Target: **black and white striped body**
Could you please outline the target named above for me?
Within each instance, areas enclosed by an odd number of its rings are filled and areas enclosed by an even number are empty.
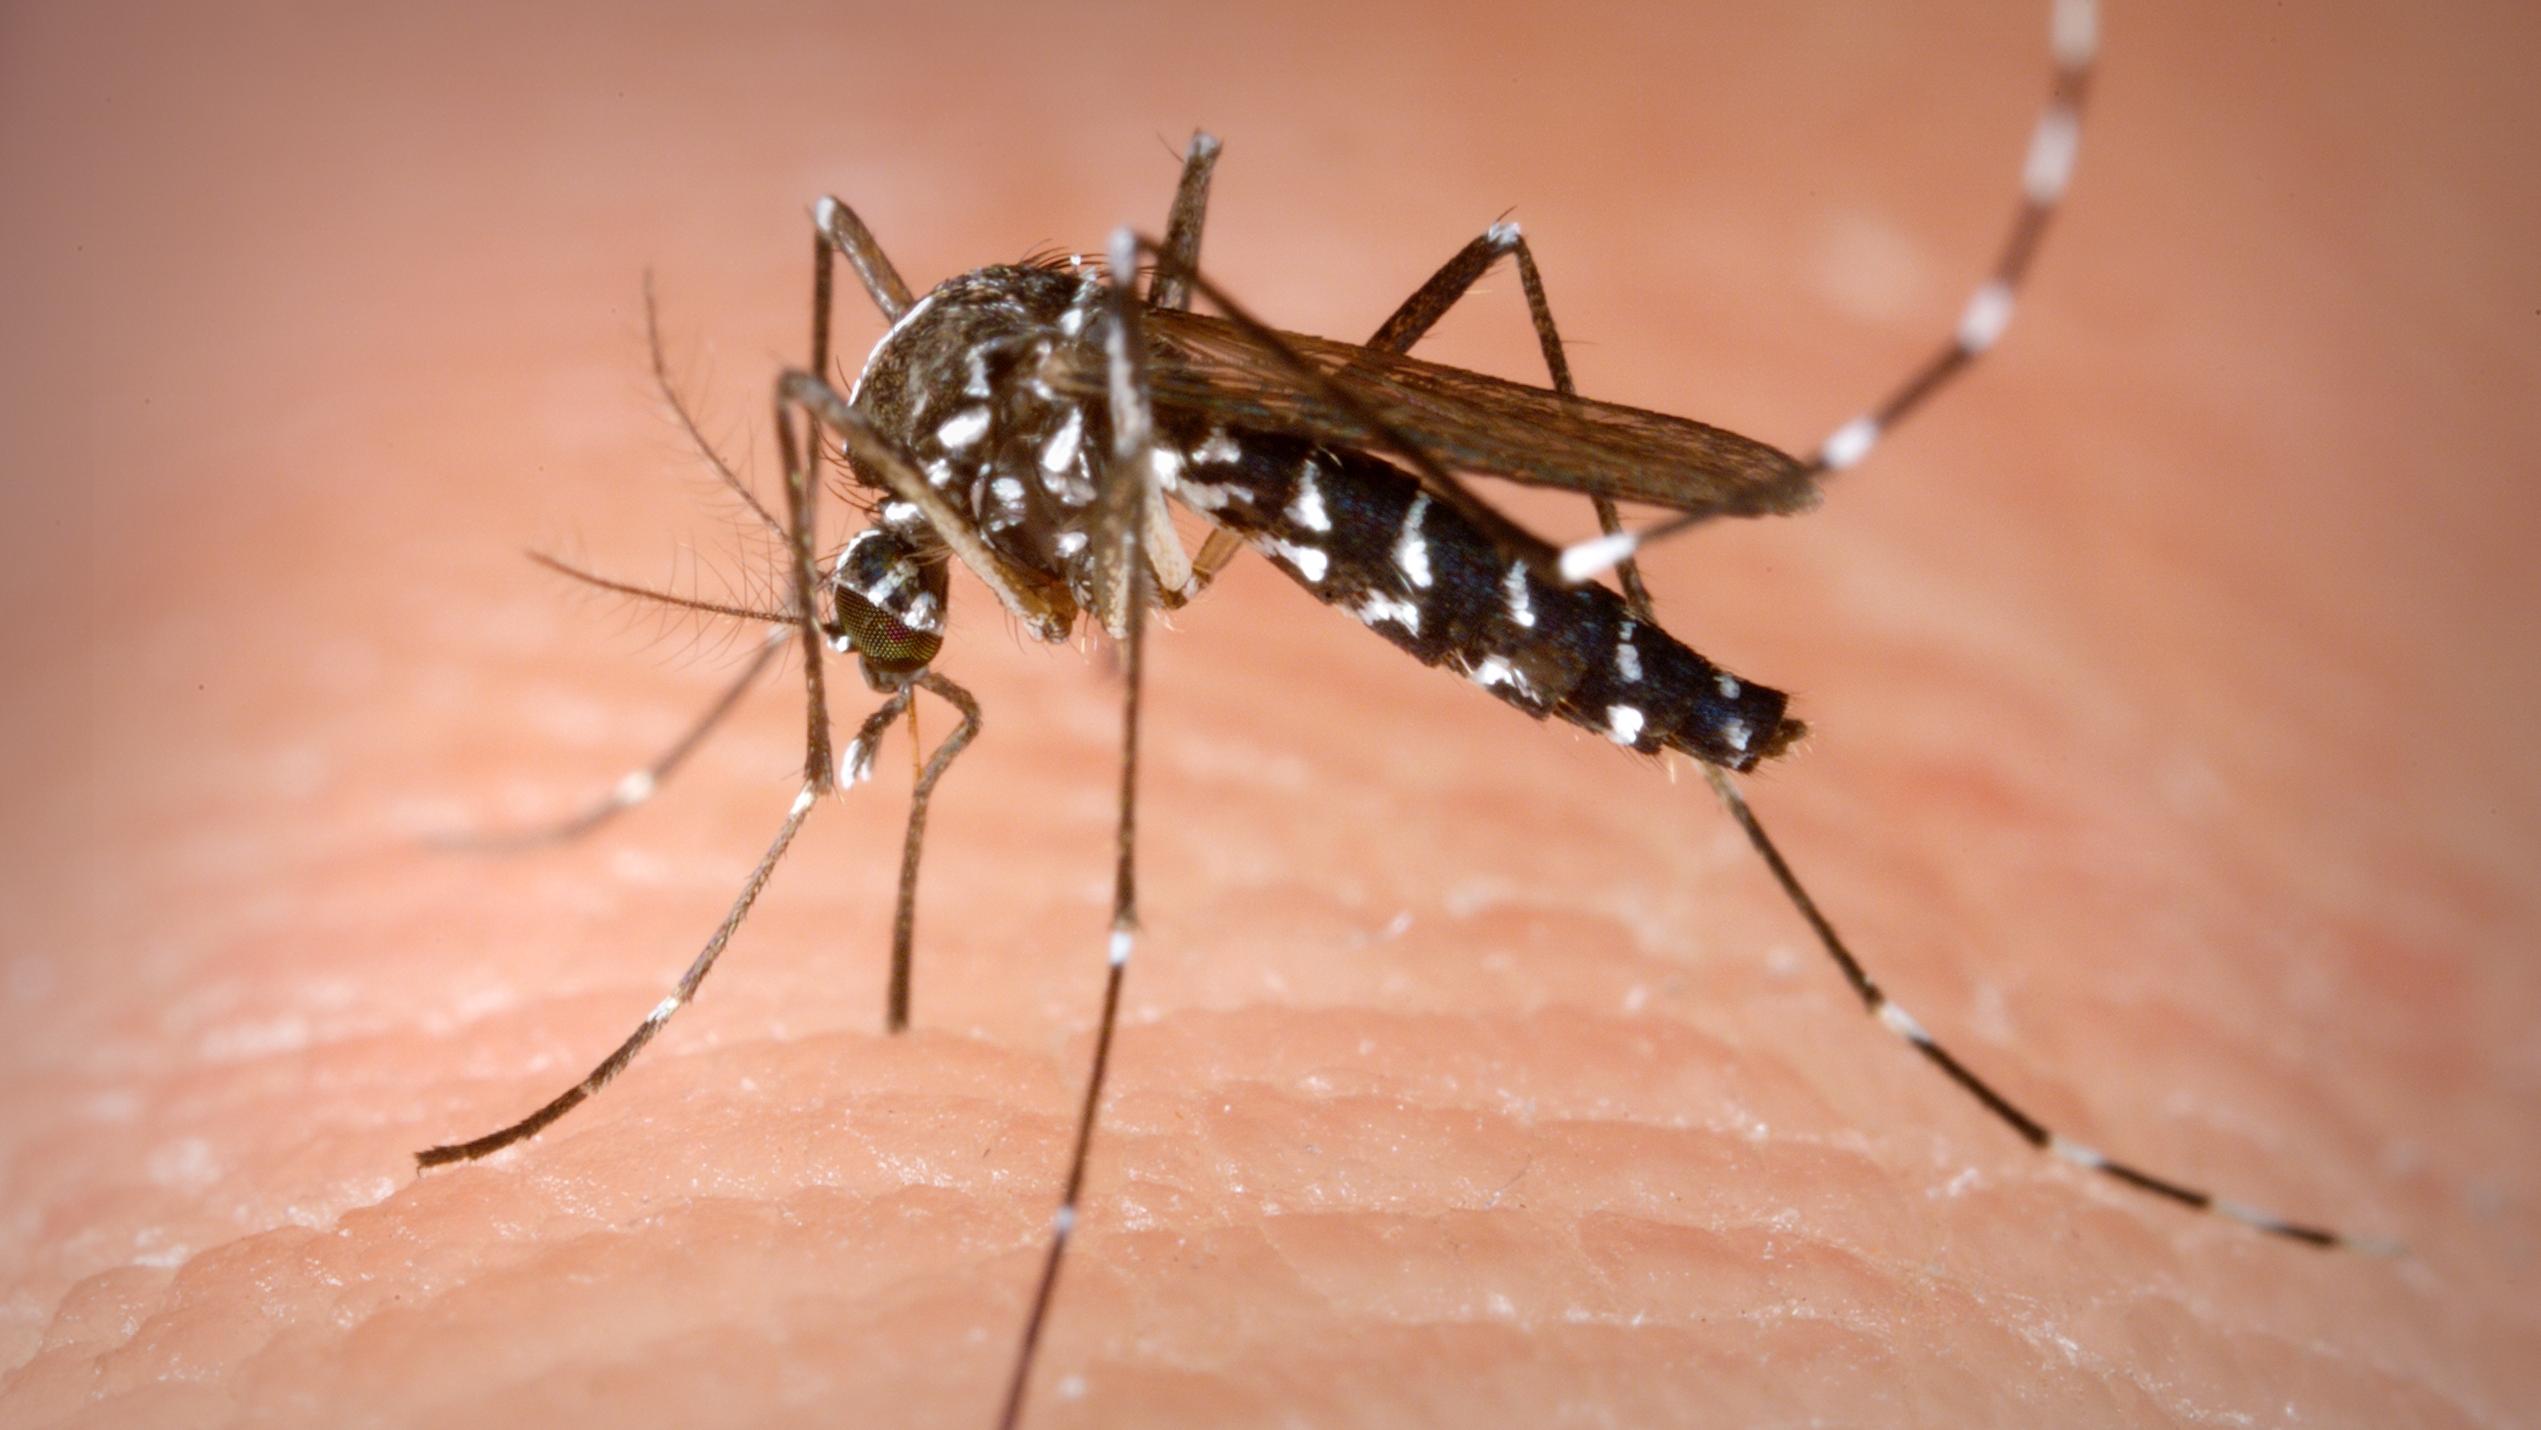
[[[1218,427],[1188,441],[1177,492],[1186,505],[1242,536],[1317,598],[1346,612],[1428,666],[1449,668],[1534,718],[1560,718],[1644,754],[1671,748],[1732,769],[1745,770],[1789,743],[1785,694],[1724,672],[1663,630],[1630,617],[1620,596],[1602,586],[1559,587],[1507,558],[1455,510],[1431,499],[1410,475],[1373,455],[1289,436]]]
[[[1205,415],[1164,410],[1157,415],[1166,489],[1194,511],[1242,537],[1318,599],[1341,609],[1430,667],[1446,667],[1535,718],[1559,718],[1643,754],[1672,749],[1739,771],[1781,751],[1798,732],[1781,691],[1740,680],[1654,626],[1632,619],[1620,597],[1603,586],[1560,587],[1511,561],[1458,512],[1429,498],[1410,474],[1377,456],[1288,434],[1211,424]],[[1106,290],[1094,265],[987,268],[946,282],[910,311],[877,348],[850,400],[904,445],[931,483],[975,519],[982,538],[1003,557],[1088,603],[1093,572],[1088,527],[1111,434],[1104,408],[1054,383],[1052,373],[1076,368],[1079,347],[1097,342]],[[909,503],[890,502],[842,557],[833,580],[886,610],[932,622],[941,612],[918,594],[944,588],[874,561],[872,543],[915,554],[927,550],[925,519]]]
[[[1088,610],[1118,639],[1123,697],[1113,889],[1102,1000],[1066,1175],[998,1423],[1017,1426],[1084,1192],[1137,929],[1137,803],[1145,596],[1174,605],[1244,543],[1305,587],[1426,664],[1456,673],[1538,719],[1557,717],[1644,755],[1674,749],[1697,757],[1707,782],[1868,1014],[2032,1147],[2125,1186],[2313,1247],[2391,1248],[2221,1198],[2058,1134],[1953,1054],[1870,975],[1776,847],[1731,774],[1782,752],[1801,734],[1781,692],[1738,680],[1657,629],[1629,570],[1630,601],[1590,582],[1652,540],[1712,519],[1796,512],[1995,345],[2070,175],[2098,32],[2095,0],[2054,0],[2054,84],[2022,168],[2022,201],[1995,265],[1965,307],[1951,341],[1803,461],[1730,431],[1577,397],[1532,252],[1513,224],[1494,224],[1446,263],[1361,346],[1274,332],[1200,274],[1197,263],[1216,140],[1194,135],[1162,243],[1117,230],[1104,263],[1071,257],[977,270],[916,299],[860,218],[834,198],[817,203],[812,361],[776,384],[788,498],[781,522],[705,442],[653,352],[664,394],[728,486],[787,550],[783,608],[698,601],[554,567],[604,588],[771,627],[751,665],[689,734],[587,811],[525,842],[571,839],[646,799],[782,651],[800,640],[807,715],[803,786],[729,912],[665,998],[581,1081],[506,1128],[418,1153],[419,1167],[475,1159],[535,1135],[607,1084],[692,999],[824,793],[864,780],[883,737],[926,691],[960,717],[914,774],[894,923],[886,1028],[910,1026],[918,856],[935,782],[982,728],[978,700],[936,671],[955,559],[1036,637],[1065,641]],[[1417,361],[1410,349],[1503,259],[1517,270],[1551,385],[1538,389]],[[1456,480],[1461,470],[1595,498],[1607,533],[1559,553],[1552,582],[1508,555],[1537,545]],[[802,432],[839,438],[874,520],[825,563],[815,555],[813,505]],[[891,326],[847,395],[830,387],[829,298],[841,255]],[[822,646],[855,654],[881,699],[833,761]],[[1169,495],[1216,524],[1199,563],[1186,559],[1164,510]],[[1618,500],[1673,513],[1641,530],[1617,530]],[[1145,288],[1128,276],[1145,256],[1158,264]],[[1188,311],[1195,294],[1219,311],[1206,320]]]
[[[1105,299],[1099,268],[1070,258],[1055,266],[993,266],[949,280],[917,302],[876,347],[849,400],[903,447],[934,486],[969,516],[988,545],[1015,565],[1063,584],[1080,606],[1088,604],[1091,567],[1087,526],[1111,429],[1101,405],[1059,390],[1049,379],[1063,352],[1100,340],[1094,331]],[[877,511],[876,529],[912,548],[936,545],[925,518],[908,502],[885,502]]]

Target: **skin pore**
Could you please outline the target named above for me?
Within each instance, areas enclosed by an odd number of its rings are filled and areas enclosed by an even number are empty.
[[[8,346],[16,702],[0,1120],[0,1419],[12,1423],[988,1423],[1041,1250],[1101,982],[1118,695],[1104,660],[1026,643],[958,576],[943,669],[980,695],[987,730],[942,786],[921,893],[914,1031],[879,1035],[909,732],[896,730],[871,783],[818,810],[711,982],[624,1078],[522,1150],[417,1178],[411,1152],[508,1122],[573,1081],[652,1007],[719,918],[798,788],[801,677],[786,663],[655,801],[577,846],[492,859],[433,852],[428,836],[564,814],[658,752],[706,704],[755,639],[584,596],[516,555],[531,544],[630,580],[747,590],[763,569],[646,386],[638,284],[658,272],[674,373],[773,501],[765,384],[802,349],[808,199],[832,188],[857,205],[911,281],[1164,217],[1179,139],[1196,123],[1226,138],[1204,262],[1255,309],[1298,329],[1360,337],[1458,245],[1518,202],[1586,391],[1808,445],[1938,341],[1984,262],[2045,77],[2044,18],[1976,5],[1648,18],[1106,15],[1081,27],[841,18],[822,27],[337,17],[267,30],[168,13],[134,45],[69,14],[12,16],[0,137],[31,226],[8,240],[24,337]],[[2508,74],[2531,19],[2425,34],[2121,9],[2070,209],[1990,364],[1798,519],[1701,532],[1649,561],[1663,619],[1706,654],[1792,691],[1816,735],[1747,788],[1838,926],[1926,1026],[2060,1130],[2234,1198],[2411,1243],[2405,1260],[2316,1255],[2119,1190],[2024,1148],[1863,1016],[1704,789],[1421,671],[1249,558],[1151,640],[1140,947],[1086,1202],[1028,1423],[2504,1422],[2533,1403],[2533,1094],[2531,657],[2532,177],[2491,153],[2535,118]],[[1454,312],[1423,355],[1536,379],[1521,301],[1504,277]],[[1583,504],[1520,495],[1510,509],[1561,536],[1590,530]],[[832,665],[841,731],[875,699]],[[880,332],[850,295],[841,349]]]

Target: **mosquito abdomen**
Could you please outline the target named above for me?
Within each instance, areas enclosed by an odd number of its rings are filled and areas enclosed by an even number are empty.
[[[1722,670],[1656,626],[1631,618],[1620,596],[1602,586],[1561,587],[1510,560],[1456,510],[1431,500],[1409,474],[1371,455],[1272,433],[1215,427],[1186,437],[1178,491],[1185,503],[1237,533],[1318,598],[1345,611],[1427,665],[1448,667],[1535,718],[1557,717],[1645,754],[1671,748],[1738,771],[1783,751],[1803,727],[1785,716],[1786,695]]]

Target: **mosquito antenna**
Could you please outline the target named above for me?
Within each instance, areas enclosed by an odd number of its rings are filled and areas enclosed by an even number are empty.
[[[532,551],[526,554],[531,561],[551,571],[595,588],[653,603],[716,616],[791,626],[797,621],[792,613],[710,601],[604,577],[572,565],[547,553]]]
[[[643,304],[650,366],[656,385],[693,445],[708,459],[720,481],[781,544],[789,539],[786,531],[705,435],[669,373],[660,327],[653,275],[648,268],[643,276]]]

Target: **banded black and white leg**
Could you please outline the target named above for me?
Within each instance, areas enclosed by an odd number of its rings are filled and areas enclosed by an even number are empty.
[[[2271,1235],[2322,1248],[2344,1248],[2385,1256],[2400,1249],[2387,1241],[2357,1237],[2317,1225],[2294,1221],[2240,1202],[2218,1197],[2169,1177],[2151,1173],[2053,1131],[1971,1070],[1876,982],[1833,927],[1766,832],[1729,772],[1707,764],[1703,768],[1712,788],[1868,1012],[2033,1147],[2128,1186],[2194,1209],[2213,1213]]]
[[[974,740],[983,724],[979,703],[968,691],[928,669],[912,676],[912,683],[951,705],[961,717],[954,731],[937,746],[913,781],[895,904],[890,981],[887,992],[886,1028],[891,1034],[906,1030],[912,994],[916,892],[926,822],[935,788],[954,759]]]
[[[1138,927],[1135,869],[1139,721],[1143,686],[1145,618],[1153,577],[1143,546],[1144,514],[1160,487],[1153,458],[1154,428],[1135,275],[1141,240],[1124,229],[1112,238],[1107,261],[1112,289],[1107,344],[1112,447],[1090,534],[1096,556],[1095,613],[1121,650],[1124,695],[1113,892],[1106,975],[1091,1060],[1078,1110],[1062,1194],[1051,1223],[1050,1240],[1012,1368],[999,1422],[1009,1430],[1018,1423],[1068,1245],[1076,1227],[1092,1143],[1118,1022],[1123,986]]]
[[[821,794],[833,787],[811,548],[812,466],[795,437],[790,414],[781,402],[775,416],[786,472],[787,518],[784,527],[792,611],[783,613],[731,611],[721,612],[774,620],[802,639],[806,677],[806,764],[804,782],[778,832],[728,912],[671,991],[627,1037],[583,1079],[524,1118],[471,1141],[434,1146],[416,1154],[419,1169],[481,1157],[538,1133],[597,1092],[623,1070],[679,1009],[692,999],[747,915]],[[851,761],[868,761],[882,734],[912,696],[905,686],[868,720],[850,751]],[[738,686],[697,731],[701,735],[738,694]],[[772,637],[760,655],[765,661],[782,642]],[[617,585],[586,576],[604,587]]]
[[[667,996],[620,1045],[582,1080],[521,1120],[467,1142],[438,1145],[417,1153],[418,1168],[480,1158],[541,1131],[598,1091],[626,1067],[677,1010],[691,1000],[741,924],[821,794],[862,777],[884,733],[914,697],[915,683],[895,690],[866,722],[848,751],[844,781],[833,776],[816,595],[819,576],[813,561],[813,494],[817,484],[807,444],[796,438],[792,412],[780,393],[774,416],[785,468],[787,519],[777,524],[707,443],[670,386],[661,360],[657,327],[653,327],[655,371],[676,411],[727,482],[762,520],[777,527],[785,548],[789,611],[775,612],[724,606],[606,580],[543,557],[551,567],[602,588],[716,614],[767,621],[773,628],[747,673],[663,759],[621,781],[601,819],[647,798],[664,773],[686,755],[737,701],[747,685],[783,645],[800,636],[806,675],[806,745],[804,785],[784,821],[722,922]],[[935,776],[977,729],[977,707],[964,693],[955,703],[966,718],[929,766]],[[923,815],[914,821],[908,844],[912,863]],[[816,323],[815,348],[826,342],[825,324]],[[648,328],[653,304],[647,283]],[[914,880],[904,872],[904,890]]]
[[[751,609],[604,578],[544,553],[531,553],[533,561],[578,582],[638,600],[713,616],[766,622],[770,628],[744,669],[696,721],[653,761],[624,775],[604,794],[577,813],[549,823],[516,831],[440,836],[431,841],[441,847],[476,852],[499,853],[570,842],[588,834],[627,811],[648,802],[681,764],[702,745],[796,633],[796,618],[786,613]],[[671,376],[660,327],[657,297],[648,271],[642,291],[650,369],[658,391],[678,423],[728,493],[758,525],[784,545],[791,541],[786,531],[706,435]]]
[[[958,725],[929,758],[913,782],[893,923],[893,943],[886,988],[886,1032],[901,1033],[909,1024],[913,999],[916,892],[927,815],[938,780],[981,729],[981,707],[966,690],[930,670],[920,673],[912,683],[946,701],[960,717]],[[827,390],[831,354],[835,260],[843,255],[878,313],[889,323],[898,324],[919,304],[867,225],[844,202],[826,195],[814,205],[814,273],[811,330],[812,359],[805,375]],[[829,389],[829,401],[806,408],[814,433],[830,424],[823,410],[844,411],[845,402]],[[787,383],[780,383],[780,406],[796,402]],[[990,584],[1004,596],[1017,580],[1011,573],[1006,581]],[[830,452],[814,435],[806,443],[814,452]]]
[[[1533,254],[1517,224],[1505,221],[1496,223],[1464,247],[1397,308],[1366,344],[1373,350],[1404,355],[1505,255],[1514,259],[1544,362],[1555,390],[1566,396],[1576,395],[1576,387]],[[1649,620],[1649,597],[1636,562],[1627,554],[1616,564],[1622,589],[1641,619]],[[1612,537],[1623,531],[1616,503],[1601,493],[1590,498],[1604,534]]]
[[[2098,47],[2097,0],[2054,0],[2051,13],[2051,51],[2054,67],[2050,95],[2035,124],[2022,167],[2020,200],[1994,265],[1967,302],[1949,339],[1877,404],[1832,432],[1807,459],[1799,481],[1847,471],[1861,463],[1890,431],[1923,406],[1998,342],[2013,317],[2019,290],[2047,228],[2067,190],[2075,167],[2082,116]],[[1718,513],[1684,513],[1635,531],[1614,531],[1568,546],[1560,555],[1560,576],[1574,583],[1595,578],[1649,544],[1681,533]]]
[[[706,710],[655,759],[621,777],[606,792],[578,812],[547,824],[514,831],[437,836],[433,841],[437,846],[471,852],[504,853],[571,842],[588,834],[622,814],[651,800],[676,769],[688,759],[736,707],[796,635],[790,619],[779,613],[752,612],[752,616],[772,622],[742,670]],[[688,606],[693,604],[660,592],[608,581],[542,557],[541,562],[587,583],[644,599]],[[733,614],[730,608],[716,608],[712,614]]]
[[[2052,1131],[1975,1073],[1880,987],[1842,940],[1774,844],[1728,770],[1707,763],[1702,767],[1713,789],[1869,1013],[2033,1146],[2134,1188],[2197,1209],[2210,1211],[2268,1233],[2315,1246],[2342,1246],[2378,1252],[2391,1250],[2386,1243],[2358,1239],[2318,1226],[2296,1222],[2147,1171]],[[1514,225],[1502,223],[1470,242],[1396,311],[1368,342],[1370,347],[1397,354],[1406,353],[1502,256],[1512,256],[1517,264],[1544,360],[1556,389],[1568,395],[1576,390],[1533,257]],[[1656,624],[1647,590],[1632,575],[1626,558],[1626,601],[1635,619]],[[1612,505],[1599,498],[1600,515],[1612,530]],[[2034,215],[2025,241],[2033,245],[2040,215]],[[1948,353],[1931,369],[1946,377]]]
[[[620,1044],[582,1079],[527,1116],[493,1132],[465,1142],[433,1146],[415,1154],[419,1169],[483,1157],[540,1132],[597,1092],[625,1069],[679,1009],[691,1001],[746,917],[829,782],[826,778],[804,782],[769,847],[755,866],[727,914],[670,991]],[[849,765],[841,783],[858,781],[889,726],[898,718],[913,693],[906,688],[891,695],[867,718],[846,754]]]
[[[2050,98],[2035,126],[2023,166],[2021,202],[1991,273],[1970,298],[1949,341],[1872,410],[1836,429],[1806,464],[1809,477],[1847,470],[1865,459],[1880,439],[1996,344],[2013,314],[2017,292],[2073,172],[2082,110],[2097,49],[2097,7],[2093,0],[2056,0],[2052,10],[2051,45],[2055,68]],[[2397,1246],[2280,1216],[2145,1170],[2054,1131],[1969,1068],[1874,980],[1809,894],[1754,812],[1731,771],[1707,764],[1702,769],[1717,796],[1869,1014],[2033,1147],[2146,1193],[2299,1243],[2389,1255]],[[1695,514],[1662,522],[1638,534],[1609,534],[1563,552],[1563,575],[1585,579],[1650,541],[1685,529],[1703,518]],[[1636,599],[1637,613],[1647,617],[1647,605]]]

